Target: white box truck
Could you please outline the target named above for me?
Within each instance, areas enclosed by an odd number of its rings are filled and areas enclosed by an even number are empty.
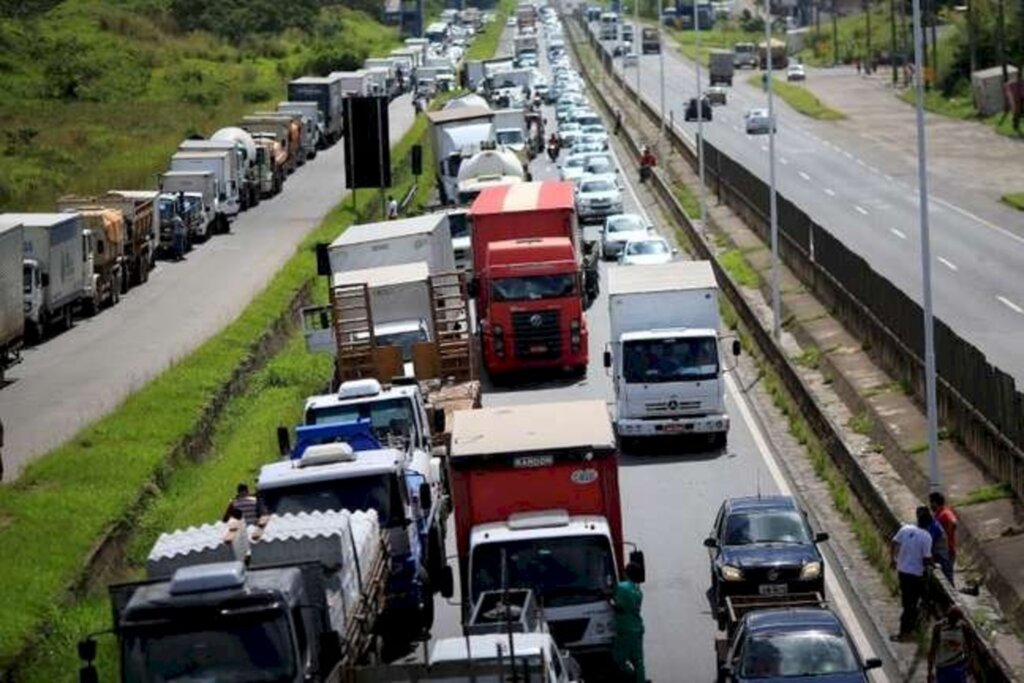
[[[326,147],[326,128],[323,115],[315,102],[285,101],[278,103],[276,111],[289,114],[297,114],[303,117],[303,131],[304,139],[312,142],[312,150],[306,142],[307,151],[307,159],[315,158],[317,151]]]
[[[5,370],[20,361],[20,350],[24,339],[25,323],[23,287],[24,283],[23,270],[24,232],[20,222],[6,217],[0,217],[0,382],[4,377]]]
[[[370,79],[365,71],[361,69],[356,71],[347,71],[331,72],[330,77],[339,78],[341,90],[343,96],[365,96],[369,94]]]
[[[229,222],[236,218],[240,210],[240,192],[239,171],[235,153],[226,151],[196,151],[191,150],[176,152],[171,158],[170,171],[195,172],[211,171],[217,181],[217,203],[216,208],[221,230],[227,232]]]
[[[81,215],[77,213],[37,213],[33,214],[5,214],[1,218],[23,224],[23,273],[24,279],[23,302],[26,330],[32,338],[39,339],[47,330],[56,325],[70,329],[74,310],[85,301],[87,290],[91,287],[93,270],[91,253],[87,253],[85,230]]]
[[[420,261],[426,261],[430,274],[455,271],[455,266],[447,215],[443,213],[434,213],[404,219],[357,225],[352,226],[328,246],[328,253],[332,273],[383,266],[391,266]]]
[[[201,202],[202,206],[197,216],[197,220],[187,222],[191,241],[202,241],[209,237],[216,229],[227,231],[226,223],[222,225],[219,216],[221,215],[217,208],[218,204],[218,182],[216,176],[210,171],[167,171],[159,177],[160,192],[177,197],[181,195],[190,200],[190,204]]]
[[[255,153],[250,154],[250,150],[237,140],[184,140],[179,145],[178,151],[186,153],[197,152],[228,152],[233,158],[233,176],[238,179],[239,193],[239,211],[245,211],[250,207],[253,194],[250,184],[255,176],[253,169],[255,165]],[[252,150],[256,149],[253,143]],[[258,197],[258,191],[254,194]]]
[[[623,441],[646,437],[694,435],[705,436],[714,447],[724,447],[730,421],[724,403],[724,371],[720,349],[720,323],[717,284],[709,261],[698,261],[636,266],[613,266],[608,275],[610,330],[610,349],[605,352],[603,364],[612,371],[616,410],[615,431]],[[739,342],[733,344],[733,353],[739,353]]]
[[[292,80],[288,85],[288,101],[315,101],[323,117],[325,132],[325,144],[329,146],[334,144],[343,134],[343,121],[341,84],[340,79],[333,76],[323,77],[308,76]]]

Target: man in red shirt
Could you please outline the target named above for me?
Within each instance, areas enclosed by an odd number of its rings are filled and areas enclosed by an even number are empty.
[[[958,521],[956,514],[951,507],[946,504],[945,496],[941,492],[935,491],[929,494],[929,505],[935,519],[943,529],[947,542],[949,559],[948,572],[944,571],[948,580],[953,584],[953,569],[956,558],[956,532]]]

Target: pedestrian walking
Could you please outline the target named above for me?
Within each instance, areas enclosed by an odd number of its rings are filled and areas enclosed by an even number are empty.
[[[396,199],[391,195],[387,195],[387,216],[388,220],[398,219],[399,215],[399,205]]]
[[[617,137],[620,133],[622,125],[622,111],[617,109],[615,115],[615,121],[614,133]]]
[[[184,259],[187,230],[186,226],[179,213],[175,213],[172,222],[173,240],[174,256],[176,261],[180,261]]]
[[[861,62],[859,58],[858,58],[856,59],[855,60],[855,64],[858,76],[859,75],[861,74]]]
[[[935,520],[944,531],[948,558],[948,568],[943,566],[943,572],[950,583],[954,585],[954,571],[957,551],[956,538],[958,522],[958,518],[955,512],[947,503],[943,493],[936,491],[929,494],[929,505]]]
[[[929,654],[927,679],[928,683],[967,683],[969,643],[961,609],[953,604],[947,611],[945,618],[937,622],[933,627]]]
[[[928,530],[932,520],[928,507],[918,507],[916,511],[916,525],[906,524],[900,528],[891,541],[891,561],[898,574],[902,610],[900,618],[899,632],[891,636],[891,640],[898,642],[912,638],[918,623],[920,604],[925,588],[926,572],[932,558],[932,537]]]
[[[625,580],[617,584],[611,602],[615,615],[615,636],[613,644],[613,658],[624,680],[633,683],[647,683],[643,652],[643,644],[644,626],[641,614],[643,596],[639,586],[642,579],[642,569],[638,564],[631,562],[625,568]]]
[[[252,495],[247,484],[243,482],[238,484],[235,497],[230,500],[222,518],[223,523],[235,519],[242,519],[247,526],[258,525],[259,520],[265,513],[260,501]]]

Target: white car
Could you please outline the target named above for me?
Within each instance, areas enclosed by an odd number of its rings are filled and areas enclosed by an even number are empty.
[[[621,249],[619,255],[619,263],[625,265],[638,265],[659,264],[672,262],[675,252],[665,239],[657,236],[648,236],[640,239],[630,239]]]
[[[576,116],[576,121],[582,126],[595,126],[604,129],[603,122],[598,114],[586,107],[581,107]]]
[[[581,139],[577,140],[573,147],[574,153],[580,153],[599,154],[607,151],[607,146],[599,141],[589,140],[583,140],[584,135]]]
[[[775,123],[770,116],[767,109],[760,108],[756,108],[748,111],[745,115],[745,130],[747,135],[763,135],[778,131]]]
[[[581,132],[583,140],[591,140],[602,143],[605,149],[608,146],[609,136],[603,125],[586,124],[581,122]]]
[[[653,234],[653,228],[640,214],[616,212],[606,218],[602,229],[601,248],[603,259],[612,260],[618,258],[627,242],[648,239]]]
[[[622,56],[622,62],[624,67],[629,66],[634,66],[638,64],[638,55],[635,51],[631,51]]]
[[[603,219],[610,215],[621,213],[623,205],[622,195],[617,176],[613,174],[585,175],[578,181],[576,189],[576,200],[577,214],[581,222],[596,221]]]
[[[806,72],[803,64],[797,63],[791,63],[787,68],[787,81],[802,81],[806,80]]]
[[[560,168],[560,176],[562,181],[578,181],[586,172],[586,164],[591,154],[574,153],[566,157]]]
[[[596,175],[613,174],[618,172],[614,159],[608,153],[588,154],[585,166],[585,172],[589,174]]]
[[[572,121],[565,121],[559,125],[557,134],[562,148],[571,148],[581,135],[581,129],[580,125]]]
[[[509,27],[516,27],[517,25],[517,21],[516,17],[512,16],[509,16],[506,22],[506,26]]]

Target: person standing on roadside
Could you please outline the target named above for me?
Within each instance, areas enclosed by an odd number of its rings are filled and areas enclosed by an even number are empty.
[[[399,205],[396,199],[392,195],[388,195],[387,200],[387,220],[393,220],[399,218]]]
[[[222,517],[222,522],[227,522],[233,519],[242,519],[247,526],[258,525],[259,519],[265,512],[257,498],[251,494],[248,485],[244,482],[237,485],[235,497],[231,499]]]
[[[947,503],[944,494],[937,490],[929,494],[929,505],[935,520],[943,529],[947,546],[948,562],[948,567],[942,567],[944,574],[951,584],[954,584],[954,570],[956,558],[956,537],[958,522],[958,518],[955,512]]]
[[[968,640],[961,609],[953,604],[947,611],[945,618],[937,622],[933,627],[929,654],[927,679],[928,683],[968,683]]]
[[[891,563],[898,573],[902,609],[898,633],[889,638],[895,642],[900,642],[912,638],[918,622],[920,603],[924,592],[927,569],[932,559],[932,537],[928,530],[932,519],[930,512],[927,507],[918,507],[916,511],[916,525],[907,524],[901,527],[891,540]]]
[[[643,651],[643,637],[645,629],[641,614],[643,595],[639,586],[642,579],[642,570],[638,564],[631,562],[625,567],[625,579],[617,584],[611,602],[615,615],[615,635],[613,645],[613,659],[623,677],[623,681],[627,680],[631,683],[647,683]]]

